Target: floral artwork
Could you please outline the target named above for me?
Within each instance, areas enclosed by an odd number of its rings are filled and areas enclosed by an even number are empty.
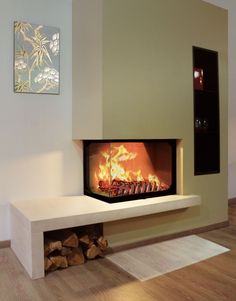
[[[59,55],[60,51],[59,44],[60,36],[58,28],[16,21],[14,24],[15,44],[14,55],[14,91],[18,93],[30,93],[59,94]]]

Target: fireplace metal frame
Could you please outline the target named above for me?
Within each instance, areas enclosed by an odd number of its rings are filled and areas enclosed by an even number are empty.
[[[176,139],[103,139],[99,140],[83,140],[83,172],[84,190],[84,194],[100,200],[104,201],[108,203],[113,203],[129,201],[148,198],[153,197],[163,196],[176,194]],[[89,175],[87,171],[89,168],[89,162],[87,154],[88,152],[88,148],[91,143],[110,143],[113,142],[139,142],[150,143],[156,142],[167,143],[171,146],[172,162],[171,171],[172,183],[169,189],[164,191],[159,191],[129,195],[110,197],[94,193],[90,189],[88,184],[89,182]]]

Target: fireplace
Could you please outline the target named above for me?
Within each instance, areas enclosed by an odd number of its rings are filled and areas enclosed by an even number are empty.
[[[110,203],[167,195],[176,193],[176,140],[171,139],[165,140],[84,140],[84,192],[85,194]]]

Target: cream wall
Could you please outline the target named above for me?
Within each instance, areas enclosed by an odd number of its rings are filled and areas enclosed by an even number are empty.
[[[130,220],[126,222],[116,222],[105,225],[105,231],[111,243],[116,245],[159,235],[163,235],[216,223],[227,221],[227,63],[227,11],[198,0],[169,0],[163,1],[151,0],[147,1],[139,0],[104,0],[103,19],[103,128],[105,138],[175,138],[182,139],[183,153],[183,194],[199,194],[202,198],[202,207],[182,211]],[[192,70],[192,45],[217,50],[219,54],[220,108],[221,157],[221,173],[213,175],[194,176],[193,164],[193,105]]]
[[[228,53],[229,71],[229,117],[228,124],[229,128],[228,133],[228,137],[229,141],[228,146],[228,198],[236,198],[236,187],[235,183],[236,177],[236,141],[235,137],[236,129],[236,88],[235,84],[236,80],[236,4],[235,0],[204,0],[207,2],[217,5],[226,9],[228,9],[228,23],[229,21],[228,30],[229,39],[228,43],[229,47]]]
[[[0,102],[0,209],[0,241],[10,239],[9,218],[9,202],[22,199],[32,199],[40,197],[50,197],[60,195],[76,195],[82,193],[82,158],[80,146],[75,145],[72,141],[72,79],[71,68],[72,64],[71,49],[72,38],[71,34],[72,24],[71,20],[72,12],[72,5],[71,0],[0,0],[0,34],[1,38],[0,49],[0,89],[1,93]],[[59,96],[17,94],[13,94],[13,24],[14,20],[23,20],[38,24],[50,25],[59,27],[61,31],[61,92]]]
[[[73,47],[72,51],[73,61],[72,69],[73,79],[73,85],[72,89],[73,99],[73,122],[72,131],[74,139],[101,139],[103,136],[103,126],[102,117],[103,111],[102,100],[103,96],[102,59],[102,20],[103,0],[73,0],[72,18],[73,20]]]
[[[220,59],[220,74],[225,75],[227,38],[226,34],[227,26],[226,13],[222,10],[198,0],[181,0],[177,1],[169,0],[164,1],[150,0],[146,1],[140,0],[103,0],[103,11],[103,132],[105,138],[186,138],[189,145],[192,144],[193,125],[192,76],[192,45],[218,50]],[[222,78],[222,97],[226,97],[226,81]]]
[[[81,143],[75,145],[72,141],[72,74],[71,45],[78,42],[82,39],[84,48],[82,52],[77,52],[77,60],[73,61],[73,67],[81,58],[84,64],[82,69],[85,73],[76,74],[80,80],[76,84],[83,89],[79,97],[85,98],[76,108],[82,112],[80,116],[83,122],[87,121],[92,124],[89,138],[94,138],[94,132],[102,137],[102,112],[101,95],[104,91],[100,70],[102,62],[97,62],[95,58],[100,59],[102,50],[100,26],[102,26],[101,17],[103,13],[100,6],[102,0],[76,0],[72,3],[86,6],[79,12],[82,27],[78,28],[80,35],[72,41],[71,32],[72,0],[0,0],[2,9],[0,13],[0,34],[4,38],[0,46],[0,63],[1,67],[0,78],[1,103],[0,118],[1,125],[0,130],[1,143],[0,155],[0,241],[10,238],[8,207],[10,201],[21,199],[30,199],[60,195],[82,194],[82,162]],[[14,94],[12,88],[12,77],[13,21],[19,19],[41,24],[57,26],[61,29],[61,94],[57,96]],[[193,208],[168,214],[163,214],[145,219],[141,218],[120,224],[106,225],[106,233],[114,243],[135,240],[166,233],[197,226],[226,219],[226,198],[225,183],[226,165],[225,148],[222,149],[223,167],[221,175],[206,176],[197,179],[192,187],[192,165],[186,166],[185,177],[188,185],[185,193],[195,192],[203,195],[203,204],[201,208]],[[96,105],[92,117],[82,113],[87,100],[92,100],[91,106]],[[186,143],[185,161],[192,162],[192,143]],[[218,186],[219,181],[223,185],[219,195],[217,189],[210,193],[210,202],[206,201],[209,187]],[[175,135],[182,128],[187,138],[191,131],[179,122]],[[184,99],[179,98],[181,105],[186,105],[189,89],[186,93],[182,91]],[[223,142],[226,138],[226,123],[222,123]],[[97,35],[93,36],[93,25],[98,25]],[[191,117],[187,116],[185,125],[190,127]],[[223,121],[226,117],[225,103],[223,103]],[[81,92],[73,87],[74,95]],[[107,137],[115,130],[111,127],[111,132],[106,132]],[[187,82],[182,83],[184,87],[189,84],[189,77]],[[187,110],[191,110],[190,101],[187,105]],[[215,46],[206,42],[205,47]],[[177,11],[185,11],[181,5]],[[109,90],[104,95],[108,100]],[[181,109],[175,105],[179,114]],[[190,0],[197,4],[199,0]],[[190,63],[190,55],[186,58]],[[94,74],[94,68],[95,64],[97,69]],[[174,118],[176,113],[171,110]],[[140,127],[145,128],[141,121]],[[169,126],[165,124],[166,132]],[[168,5],[174,2],[169,0]],[[148,129],[152,128],[148,123]],[[182,24],[180,20],[175,21]],[[221,93],[225,93],[224,88]],[[184,68],[183,73],[187,72]]]
[[[227,105],[227,11],[199,0],[147,0],[99,0],[92,7],[100,17],[95,19],[103,21],[96,22],[87,17],[87,27],[102,28],[102,46],[97,39],[93,41],[93,53],[97,49],[102,52],[102,90],[102,102],[98,100],[102,108],[102,116],[98,114],[90,121],[88,113],[86,126],[91,130],[97,123],[103,125],[102,134],[95,138],[174,138],[182,140],[184,173],[183,174],[183,194],[198,194],[203,198],[201,207],[176,212],[104,224],[104,231],[112,245],[117,245],[129,242],[222,222],[227,220],[227,120],[228,116]],[[194,176],[193,163],[193,101],[192,78],[192,45],[217,50],[219,54],[220,88],[221,173],[213,175]],[[75,42],[73,46],[74,69],[79,73],[79,63],[83,58],[79,56],[80,44]],[[97,106],[96,98],[88,98],[85,111],[79,98],[74,98],[75,105],[85,112],[89,106]],[[77,126],[82,121],[79,132],[74,132],[74,138],[84,138],[84,118],[74,118]],[[73,77],[73,91],[77,92],[79,83]],[[75,19],[77,11],[73,8]],[[80,3],[84,4],[85,0],[81,0]]]

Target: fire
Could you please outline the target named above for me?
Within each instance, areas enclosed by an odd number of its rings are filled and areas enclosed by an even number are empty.
[[[148,179],[150,183],[155,183],[157,186],[158,188],[160,186],[160,182],[159,178],[155,175],[153,175],[149,174]]]
[[[101,152],[101,156],[104,158],[103,163],[99,162],[99,172],[95,174],[95,178],[98,185],[98,189],[103,191],[108,192],[114,195],[129,194],[147,192],[162,190],[165,188],[165,184],[160,182],[159,178],[155,175],[150,174],[145,178],[142,173],[141,169],[133,170],[128,169],[125,166],[126,163],[136,158],[138,154],[133,152],[129,152],[123,144],[119,146],[113,146],[106,152]]]
[[[120,147],[114,147],[114,151],[117,150],[117,153],[113,155],[114,162],[119,161],[126,161],[131,160],[135,158],[136,158],[137,154],[136,153],[128,152],[128,150],[122,145],[118,146]]]
[[[135,180],[135,174],[136,176],[136,180],[140,180],[144,178],[142,177],[141,173],[141,170],[134,172],[130,170],[125,170],[124,166],[122,166],[122,163],[128,161],[135,159],[137,155],[136,153],[128,152],[128,150],[123,146],[125,145],[121,145],[117,147],[115,147],[115,146],[111,148],[110,153],[108,152],[101,152],[102,157],[106,159],[104,164],[100,163],[99,166],[99,170],[98,179],[104,181],[111,181],[115,179],[117,180],[124,181],[130,181]]]
[[[136,178],[137,181],[144,181],[144,178],[143,178],[141,170],[137,170],[139,171],[133,172],[133,174]]]
[[[99,171],[98,178],[101,180],[105,181],[109,181],[110,179],[110,172],[109,172],[111,168],[110,154],[106,153],[107,152],[103,152],[101,153],[104,158],[105,158],[106,162],[104,165],[100,163],[99,166]]]

